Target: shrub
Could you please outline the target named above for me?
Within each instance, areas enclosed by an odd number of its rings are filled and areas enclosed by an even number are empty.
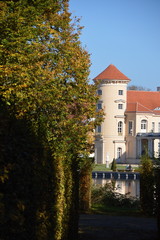
[[[116,164],[116,160],[114,158],[111,165],[111,170],[114,171],[116,171],[116,167],[117,169]]]
[[[126,195],[125,195],[118,193],[114,192],[112,185],[113,184],[107,184],[103,187],[102,186],[98,187],[93,187],[92,190],[92,205],[96,204],[100,204],[112,207],[125,207],[123,208],[127,207],[132,208],[139,207],[139,200],[135,197],[129,197]]]
[[[145,153],[141,158],[140,177],[140,196],[141,208],[144,213],[148,215],[153,215],[155,211],[155,200],[154,202],[155,196],[154,198],[155,192],[155,183],[154,172],[153,163],[148,154],[149,153]]]

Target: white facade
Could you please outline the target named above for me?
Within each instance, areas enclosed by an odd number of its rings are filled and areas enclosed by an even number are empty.
[[[154,111],[154,109],[149,109],[150,105],[149,96],[147,92],[127,91],[127,85],[130,80],[117,69],[114,65],[111,65],[93,80],[99,80],[98,93],[100,98],[97,104],[97,109],[104,108],[105,117],[104,122],[96,128],[95,147],[95,162],[109,165],[115,158],[117,162],[130,163],[137,163],[146,147],[151,157],[160,155],[160,111]],[[157,99],[157,103],[152,103],[152,108],[156,106],[156,109],[160,106],[160,92],[155,96],[154,92],[151,92],[153,96],[152,99],[153,102],[153,98]],[[146,99],[146,107],[140,103],[142,102],[136,102],[136,94],[139,101],[144,98],[139,94],[143,94]]]
[[[101,90],[102,95],[100,95],[100,98],[99,103],[103,104],[102,105],[103,110],[104,108],[105,117],[104,121],[101,126],[101,129],[96,128],[96,153],[97,163],[102,163],[100,162],[106,163],[106,161],[110,161],[109,162],[113,160],[113,158],[117,158],[117,156],[119,153],[124,160],[125,158],[126,143],[125,140],[125,122],[126,98],[126,91],[127,83],[122,81],[118,82],[119,81],[117,81],[110,83],[104,82],[99,85],[99,89]]]
[[[115,183],[115,187],[114,191],[121,194],[126,195],[129,197],[135,197],[139,198],[140,196],[140,181],[138,180],[116,180]],[[110,179],[92,179],[93,185],[96,186],[105,186],[105,184],[110,184],[112,183]]]
[[[149,113],[141,114],[143,113],[126,113],[126,159],[128,159],[128,161],[132,159],[139,159],[146,148],[151,158],[154,157],[158,158],[160,153],[160,131],[159,127],[160,123],[160,115],[157,115]],[[133,128],[131,133],[129,133],[129,122],[132,121],[133,123]],[[153,126],[154,124],[154,128],[153,130]]]

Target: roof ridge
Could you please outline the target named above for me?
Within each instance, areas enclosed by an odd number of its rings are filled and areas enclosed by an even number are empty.
[[[127,92],[139,92],[143,93],[141,92],[152,93],[157,93],[158,94],[159,93],[160,95],[160,91],[152,91],[138,90],[129,90],[131,89],[127,90]]]
[[[153,113],[153,110],[150,109],[146,107],[142,104],[138,102],[135,102],[138,104],[143,107],[149,111]]]

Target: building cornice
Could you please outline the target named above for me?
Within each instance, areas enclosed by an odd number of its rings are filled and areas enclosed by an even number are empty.
[[[114,79],[116,80],[105,79],[99,80],[100,82],[100,84],[128,84],[129,82],[129,80],[120,80]]]

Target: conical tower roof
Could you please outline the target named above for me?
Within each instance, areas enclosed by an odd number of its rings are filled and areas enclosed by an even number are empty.
[[[96,77],[95,76],[94,80],[105,80],[103,79],[112,80],[125,80],[130,81],[130,79],[121,72],[112,64],[109,65],[109,66]]]

